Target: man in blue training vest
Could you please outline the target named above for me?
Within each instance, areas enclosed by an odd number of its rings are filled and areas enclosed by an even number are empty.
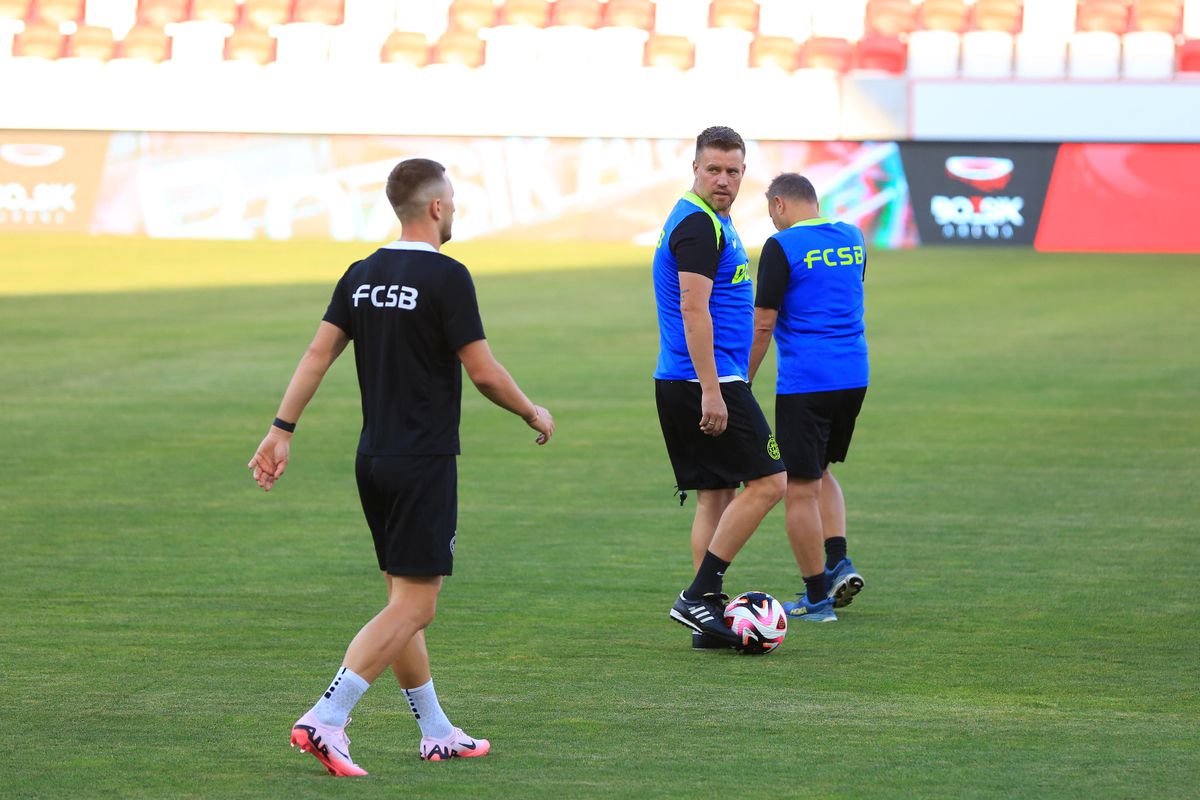
[[[679,492],[694,488],[699,498],[690,536],[695,580],[678,596],[669,616],[693,631],[693,648],[726,648],[739,642],[725,623],[722,581],[726,569],[771,508],[782,499],[786,484],[779,452],[767,422],[748,386],[748,363],[753,334],[753,290],[748,257],[728,214],[745,171],[745,142],[734,130],[719,126],[706,129],[697,137],[693,187],[673,208],[660,235],[652,266],[660,334],[660,352],[655,374],[657,410]]]
[[[863,317],[866,256],[863,235],[856,226],[821,218],[817,193],[809,180],[793,172],[778,175],[767,188],[768,211],[778,232],[765,243],[760,257],[754,335],[749,374],[752,380],[774,335],[777,345],[776,430],[783,459],[787,466],[786,529],[806,590],[784,606],[790,617],[822,622],[836,621],[834,609],[848,605],[864,584],[847,555],[844,496],[829,468],[831,462],[844,462],[870,378]]]

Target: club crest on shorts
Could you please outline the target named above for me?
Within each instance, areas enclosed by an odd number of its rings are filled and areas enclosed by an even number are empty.
[[[776,440],[773,434],[769,436],[767,443],[767,454],[774,460],[780,460],[781,457],[779,448]]]
[[[456,540],[456,532],[451,538],[449,544],[449,548],[451,556],[454,556],[455,552]]]

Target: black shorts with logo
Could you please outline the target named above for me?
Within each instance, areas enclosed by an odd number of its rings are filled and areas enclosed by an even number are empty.
[[[456,455],[415,456],[370,456],[359,453],[356,460],[356,475],[362,507],[373,537],[379,567],[391,576],[425,576],[450,575],[452,570],[457,520],[457,482]]]
[[[784,471],[779,451],[769,425],[748,385],[741,381],[722,383],[720,387],[729,415],[728,427],[720,436],[714,437],[702,433],[700,429],[702,391],[699,383],[680,380],[656,380],[656,400],[661,427],[678,488],[695,490],[736,488],[740,483]]]
[[[819,479],[830,463],[845,461],[856,422],[867,391],[867,387],[820,392],[776,395],[776,430],[780,449],[789,476],[802,479]]]

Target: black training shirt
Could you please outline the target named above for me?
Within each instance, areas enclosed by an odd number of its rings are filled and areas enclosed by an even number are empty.
[[[362,401],[363,423],[358,452],[365,455],[456,455],[460,452],[461,366],[456,350],[485,337],[472,278],[464,265],[421,244],[394,242],[351,266],[337,284],[323,320],[340,327],[354,342],[355,360]]]
[[[704,212],[699,210],[681,220],[672,231],[667,245],[675,258],[680,272],[693,272],[715,280],[718,270],[719,257],[723,243],[715,231],[712,219]]]

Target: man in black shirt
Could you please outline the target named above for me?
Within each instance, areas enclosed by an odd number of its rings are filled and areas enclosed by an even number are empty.
[[[388,587],[388,603],[353,639],[329,689],[292,727],[291,744],[313,754],[333,776],[366,775],[350,756],[344,730],[350,710],[374,680],[391,665],[421,729],[420,757],[429,761],[486,755],[490,742],[472,738],[450,723],[440,706],[431,680],[423,630],[433,619],[443,576],[451,574],[456,532],[461,365],[480,392],[501,407],[521,416],[538,434],[536,442],[544,445],[554,433],[554,421],[546,409],[531,403],[489,349],[483,330],[472,280],[466,267],[438,251],[450,239],[454,211],[453,188],[440,163],[412,158],[397,165],[388,178],[386,194],[402,224],[401,238],[351,266],[337,284],[322,323],[291,379],[271,428],[248,465],[259,485],[268,492],[286,469],[294,426],[331,365],[353,339],[364,421],[355,466],[362,505]]]

